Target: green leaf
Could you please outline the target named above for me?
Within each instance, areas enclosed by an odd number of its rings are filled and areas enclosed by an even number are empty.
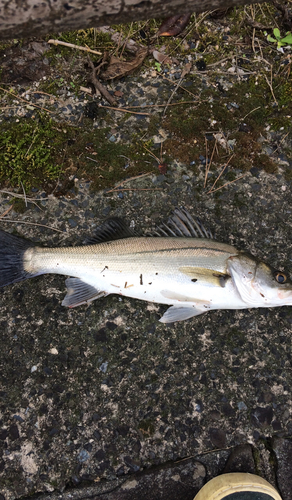
[[[281,42],[285,42],[284,43],[292,45],[292,33],[288,33],[286,37],[285,35],[285,37],[281,39]]]
[[[157,71],[160,72],[161,70],[161,64],[159,62],[155,62],[155,66]]]
[[[274,35],[277,40],[280,40],[281,38],[280,32],[278,28],[275,28],[273,31]]]
[[[278,41],[271,36],[269,35],[268,34],[267,39],[269,42],[276,42]]]

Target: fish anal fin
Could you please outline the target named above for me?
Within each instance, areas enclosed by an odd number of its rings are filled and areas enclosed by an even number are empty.
[[[180,266],[179,271],[188,276],[193,280],[195,280],[201,283],[206,283],[211,284],[214,286],[225,287],[226,281],[231,277],[228,274],[209,269],[197,267],[189,266],[181,267]]]
[[[77,278],[68,278],[65,282],[67,289],[67,294],[62,302],[62,305],[71,308],[84,304],[87,304],[96,299],[107,295],[107,292],[101,291]]]
[[[207,311],[207,307],[206,309],[199,308],[195,306],[191,307],[179,306],[170,306],[164,314],[159,320],[160,322],[165,323],[174,323],[174,322],[186,320],[190,318],[201,314]]]

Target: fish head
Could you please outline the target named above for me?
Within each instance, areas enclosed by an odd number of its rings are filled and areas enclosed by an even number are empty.
[[[286,274],[281,271],[277,271],[270,266],[250,255],[242,253],[235,256],[231,256],[228,260],[228,270],[232,278],[234,285],[242,299],[246,303],[247,307],[274,307],[286,305],[292,305],[292,282]]]

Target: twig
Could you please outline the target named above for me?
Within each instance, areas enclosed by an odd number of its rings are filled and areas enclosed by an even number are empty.
[[[210,64],[208,64],[208,67],[213,67],[218,65],[232,58],[233,56],[233,54],[230,55],[230,56],[220,60],[214,63]]]
[[[119,188],[112,190],[113,192],[118,191],[149,191],[158,190],[162,190],[162,188]]]
[[[36,127],[33,132],[32,141],[27,151],[24,156],[26,158],[35,140],[35,133],[37,129],[37,127]],[[24,189],[22,185],[23,191]]]
[[[205,180],[204,185],[204,189],[206,186],[208,174],[210,170],[214,154],[216,149],[218,155],[217,146],[217,139],[215,139],[215,142],[211,156],[209,166],[207,161],[206,165]]]
[[[12,210],[13,206],[12,204],[4,213],[0,215],[0,219],[2,219],[4,217]]]
[[[94,65],[89,56],[88,55],[88,59],[89,67],[90,65],[92,71],[91,76],[91,81],[94,86],[103,96],[111,105],[116,106],[117,104],[116,100],[114,99],[108,91],[100,82],[97,78],[96,75],[96,69]]]
[[[279,149],[281,144],[282,144],[282,141],[283,143],[285,139],[289,134],[291,132],[288,132],[281,140],[278,147],[273,151],[273,154],[275,154],[278,149]]]
[[[132,111],[129,109],[124,108],[120,108],[109,106],[104,105],[100,104],[99,107],[108,109],[112,109],[112,110],[121,112],[134,114],[139,115],[143,114],[144,115],[151,116],[151,114],[146,112],[136,112]]]
[[[23,198],[24,196],[18,193],[16,193],[9,191],[4,190],[0,190],[0,193],[7,194],[13,197],[19,198]],[[27,199],[29,202],[36,201],[48,200],[50,198],[27,198]]]
[[[24,195],[25,206],[27,207],[27,200],[25,190],[22,182],[20,180],[20,183],[22,187]]]
[[[64,232],[60,230],[53,227],[52,227],[45,225],[37,223],[34,223],[26,221],[17,221],[4,218],[6,219],[1,220],[1,222],[6,222],[18,224],[25,224],[37,226],[48,228],[48,229],[62,233]]]
[[[120,110],[127,110],[132,108],[157,107],[165,107],[165,104],[146,104],[146,103],[142,105],[132,105],[126,106],[123,108],[117,108]],[[204,100],[199,102],[197,101],[182,101],[175,103],[170,103],[169,106],[173,106],[187,104],[200,104],[207,101]]]
[[[261,106],[259,106],[255,108],[245,115],[242,119],[242,121],[245,120],[246,117],[255,111],[261,108]]]
[[[235,182],[246,176],[249,172],[246,173],[241,176],[237,178],[232,181],[226,183],[220,187],[219,187],[212,191],[210,191],[207,193],[205,194],[211,194],[221,189],[226,186]]]
[[[52,39],[51,38],[48,42],[48,43],[56,45],[62,45],[68,47],[73,48],[84,51],[92,53],[99,55],[102,55],[102,53],[98,51],[93,50],[87,47],[80,46],[73,44],[65,42]]]
[[[89,157],[87,157],[85,158],[94,162],[99,163],[98,161]]]
[[[234,153],[228,160],[227,162],[221,171],[219,175],[216,179],[211,188],[206,194],[209,194],[213,189],[216,184],[219,180],[225,170],[230,162],[234,155]]]
[[[270,83],[266,75],[264,75],[267,83],[270,89],[275,102],[278,107],[278,102],[275,96],[272,85],[272,66],[271,69],[271,81]]]
[[[206,169],[205,182],[204,187],[205,187],[207,179],[208,165],[208,148],[207,139],[205,135],[204,139],[205,137],[205,146],[206,154],[205,152],[206,156],[205,155],[206,163]]]
[[[42,210],[36,202],[36,201],[40,201],[38,202],[49,198],[41,198],[43,199],[35,198],[27,198],[25,192],[24,193],[24,195],[22,195],[17,193],[9,192],[11,191],[0,190],[0,194],[1,193],[7,194],[15,198],[25,199],[25,203],[27,208],[27,201],[32,203],[36,206],[41,210]],[[23,185],[22,186],[22,187],[24,191]]]
[[[148,150],[144,144],[144,149],[146,149],[146,150],[158,163],[158,165],[161,161],[162,160],[158,160],[160,159],[152,153],[149,149]]]
[[[167,102],[163,113],[162,116],[163,117],[165,116],[166,112],[168,106],[172,100],[174,95],[177,91],[177,89],[182,85],[180,85],[183,80],[185,76],[185,75],[189,73],[191,68],[191,63],[187,63],[189,64],[186,64],[182,72],[181,77],[179,81],[174,89],[171,94]]]
[[[10,91],[7,90],[2,87],[0,87],[0,90],[2,90],[7,93],[26,103],[27,104],[31,105],[42,110],[44,110],[48,112],[48,113],[52,113],[52,111],[51,111],[46,108],[44,108],[33,103],[27,100],[22,98],[19,96],[15,94]]]
[[[197,96],[190,91],[184,87],[180,85],[181,80],[180,80],[177,85],[178,88],[179,86],[181,90],[183,90],[194,97],[197,98]],[[175,80],[174,82],[172,79],[165,77],[167,76],[161,75],[159,74],[161,73],[157,73],[161,76],[166,80],[173,84],[175,84]]]
[[[131,182],[130,181],[138,179],[151,175],[154,172],[152,171],[148,173],[147,173],[132,177],[128,179],[126,179],[120,183],[115,187],[111,189],[108,191],[106,192],[109,193],[113,191],[118,190],[120,189],[118,188],[127,182]]]

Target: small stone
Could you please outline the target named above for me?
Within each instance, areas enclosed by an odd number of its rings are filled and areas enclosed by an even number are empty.
[[[14,441],[19,438],[19,433],[18,428],[16,424],[12,424],[9,430],[9,435],[12,441]]]
[[[225,448],[226,444],[226,433],[222,429],[214,428],[210,428],[209,430],[209,434],[212,444],[218,448]]]
[[[273,415],[273,410],[271,406],[269,406],[264,408],[262,407],[258,407],[253,410],[251,414],[251,422],[252,422],[254,426],[258,427],[258,426],[262,427],[266,427],[270,425],[272,421]]]
[[[88,460],[90,456],[88,452],[84,449],[83,450],[82,449],[78,455],[78,459],[80,463],[84,462]]]
[[[237,446],[232,450],[225,467],[223,472],[226,473],[236,472],[240,472],[255,473],[256,471],[253,455],[252,446],[248,444],[245,444]]]
[[[104,364],[103,362],[99,368],[101,372],[106,373],[108,366],[108,362],[104,362]]]
[[[25,421],[18,415],[14,415],[13,418],[21,423]]]
[[[75,220],[71,218],[69,219],[68,220],[68,224],[71,225],[69,226],[73,228],[77,226],[77,224],[76,220]]]
[[[240,411],[247,410],[247,408],[246,404],[242,401],[237,404],[238,408]]]

